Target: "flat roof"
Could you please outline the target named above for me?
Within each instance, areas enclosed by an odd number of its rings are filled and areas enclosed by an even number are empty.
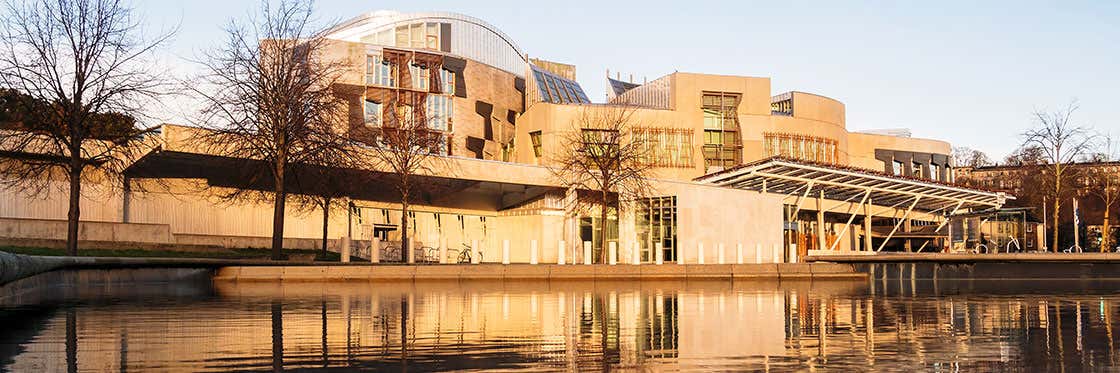
[[[874,205],[907,207],[912,204],[915,210],[930,212],[949,209],[948,212],[999,207],[1012,197],[1004,193],[970,188],[934,181],[896,176],[870,170],[828,165],[776,157],[745,164],[696,178],[699,183],[778,194],[816,196],[823,194],[825,199],[858,202],[866,196]]]

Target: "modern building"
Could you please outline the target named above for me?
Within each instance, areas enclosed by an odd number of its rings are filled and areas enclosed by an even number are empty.
[[[848,131],[844,103],[825,96],[797,91],[774,94],[769,78],[676,72],[641,84],[607,78],[609,102],[593,104],[576,78],[576,65],[530,58],[510,36],[483,20],[455,13],[404,13],[381,11],[362,15],[323,33],[330,40],[327,56],[350,66],[339,84],[349,93],[349,135],[374,147],[387,118],[404,113],[425,120],[429,129],[442,133],[447,143],[438,150],[447,162],[422,176],[430,188],[414,203],[412,234],[420,247],[480,250],[484,262],[571,262],[589,259],[581,243],[611,242],[621,263],[713,263],[794,261],[809,253],[942,250],[947,215],[1003,205],[1005,194],[956,186],[948,142],[910,137],[908,131]],[[193,128],[165,125],[157,146],[128,169],[131,183],[143,183],[158,179],[174,188],[160,192],[111,192],[87,202],[88,227],[103,223],[109,240],[228,246],[261,246],[270,233],[270,204],[221,206],[204,194],[230,187],[219,181],[238,172],[220,167],[219,156],[200,149],[188,139]],[[631,131],[652,143],[653,184],[656,195],[609,217],[606,233],[593,215],[570,206],[572,194],[551,170],[557,155],[572,151],[560,139],[581,129],[577,117],[620,108],[634,111]],[[368,249],[376,237],[384,247],[399,241],[400,206],[385,185],[368,185],[349,196],[353,207],[332,215],[328,232],[332,239],[346,236]],[[0,230],[8,238],[58,239],[58,222],[65,217],[65,197],[34,201],[4,191],[0,226],[40,226],[52,228]],[[290,247],[312,246],[323,230],[319,215],[292,211],[285,230]],[[135,237],[122,232],[151,232]]]

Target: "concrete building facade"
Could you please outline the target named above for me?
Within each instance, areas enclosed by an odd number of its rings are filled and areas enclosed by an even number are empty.
[[[509,36],[481,19],[453,13],[402,13],[381,11],[363,15],[323,32],[330,41],[325,55],[350,66],[340,83],[347,95],[350,124],[341,130],[373,147],[386,118],[399,109],[418,116],[447,139],[439,165],[421,175],[432,188],[412,203],[412,236],[424,252],[395,253],[390,249],[399,243],[400,206],[385,185],[368,185],[368,192],[350,196],[352,207],[333,212],[327,231],[337,251],[343,241],[353,243],[352,252],[363,259],[407,261],[454,261],[454,253],[469,250],[480,253],[484,262],[573,263],[599,259],[587,252],[585,242],[611,241],[617,263],[731,263],[796,261],[812,252],[935,248],[946,214],[1001,205],[1005,195],[951,185],[954,173],[948,142],[914,138],[903,132],[852,132],[847,129],[845,105],[835,99],[799,91],[773,94],[769,78],[676,72],[640,85],[607,77],[609,102],[593,104],[575,78],[576,66],[529,58]],[[259,246],[271,230],[268,204],[221,205],[208,195],[223,187],[204,174],[169,175],[149,171],[212,167],[215,156],[192,144],[189,127],[164,125],[156,146],[130,169],[130,184],[172,179],[171,187],[134,192],[129,188],[105,189],[85,197],[89,220],[118,225],[113,241],[188,245]],[[577,116],[622,107],[635,111],[633,129],[655,143],[654,195],[614,217],[604,233],[595,218],[571,207],[572,192],[551,172],[556,155],[571,151],[559,139],[578,128]],[[55,194],[37,202],[5,190],[0,197],[0,218],[20,221],[25,232],[28,219],[64,220],[65,195]],[[292,247],[311,247],[323,228],[317,213],[292,210],[285,231]],[[57,238],[58,231],[44,228],[36,238]],[[28,234],[0,229],[9,238],[26,238]],[[137,224],[146,224],[138,236],[127,236]],[[915,226],[931,226],[924,237]]]

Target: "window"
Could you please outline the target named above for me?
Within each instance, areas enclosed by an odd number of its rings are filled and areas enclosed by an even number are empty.
[[[392,66],[390,62],[376,55],[368,55],[366,65],[366,84],[387,87],[395,87],[395,80],[392,73]]]
[[[534,131],[529,134],[530,138],[533,148],[534,156],[538,158],[542,157],[542,138],[541,140],[542,132],[540,131]]]
[[[930,179],[934,180],[935,181],[940,181],[941,179],[941,167],[940,165],[931,163],[930,166]]]
[[[704,117],[705,141],[703,149],[706,167],[728,168],[740,163],[742,146],[739,134],[739,128],[737,111],[740,95],[735,93],[705,92],[702,97],[702,108]]]
[[[451,130],[451,124],[453,116],[453,107],[452,98],[448,96],[431,94],[427,96],[425,104],[425,113],[427,117],[427,128],[446,132]]]
[[[912,165],[912,176],[916,178],[922,178],[923,176],[922,171],[922,166],[920,163],[914,162]]]
[[[382,111],[382,107],[381,103],[367,99],[364,105],[364,119],[365,125],[372,127],[381,127]]]
[[[410,43],[408,47],[419,49],[425,46],[424,24],[420,23],[412,24],[409,26],[410,30]]]
[[[413,24],[398,26],[395,30],[395,43],[390,44],[398,47],[420,49],[440,50],[442,38],[446,36],[441,34],[441,23],[415,23]],[[390,45],[387,34],[383,40],[379,34],[378,38],[380,42]]]
[[[833,164],[838,162],[838,149],[836,140],[820,137],[796,134],[774,133],[764,133],[764,152],[768,158],[777,156],[794,159],[804,160],[821,163]]]
[[[423,91],[429,91],[431,78],[430,69],[414,64],[409,64],[409,69],[412,81],[412,89]]]
[[[636,128],[634,132],[635,140],[646,146],[644,150],[645,160],[649,164],[656,167],[675,168],[689,168],[693,167],[692,145],[693,133],[692,129],[655,128]]]
[[[610,157],[615,156],[618,152],[619,143],[618,142],[619,138],[618,131],[614,130],[592,129],[582,129],[582,134],[584,151],[588,152],[595,157]]]
[[[899,176],[903,175],[904,169],[904,163],[900,161],[893,161],[893,170],[892,170],[894,175]]]
[[[439,50],[440,46],[440,36],[439,25],[436,23],[425,23],[426,30],[425,35],[425,48],[433,50]]]
[[[441,69],[440,72],[441,93],[451,95],[455,95],[455,73],[449,70],[445,69]]]
[[[671,262],[676,261],[677,249],[677,211],[676,196],[658,197],[644,199],[637,204],[636,221],[635,226],[640,247],[641,262],[655,262],[657,250],[662,250],[662,258],[664,262]]]

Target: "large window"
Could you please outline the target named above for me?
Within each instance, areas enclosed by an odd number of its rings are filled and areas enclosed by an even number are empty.
[[[451,95],[455,95],[455,73],[449,70],[445,69],[441,69],[440,72],[441,93]]]
[[[382,56],[368,55],[366,65],[366,84],[388,87],[396,87],[395,80],[392,71],[392,66],[390,62],[381,58]]]
[[[893,164],[893,168],[892,170],[894,175],[898,176],[902,176],[904,174],[904,170],[905,164],[901,161],[893,161],[892,166]]]
[[[430,69],[414,64],[409,64],[409,69],[412,83],[411,88],[422,91],[430,91],[430,86],[431,76]]]
[[[364,105],[364,119],[365,125],[372,127],[380,127],[382,119],[382,107],[381,103],[366,99]]]
[[[395,30],[395,43],[391,43],[398,47],[420,49],[440,50],[442,40],[447,35],[442,35],[440,23],[415,23],[407,25],[398,26]],[[389,41],[387,37],[383,40],[383,36],[378,34],[378,42],[388,45]]]
[[[636,128],[634,132],[635,140],[646,146],[645,153],[645,161],[652,166],[670,168],[693,168],[693,131],[689,129],[657,128]]]
[[[617,155],[619,146],[618,139],[619,135],[617,130],[590,129],[582,129],[582,134],[584,150],[588,152],[593,156],[598,157],[609,157]]]
[[[821,163],[833,164],[838,162],[838,141],[821,137],[795,134],[775,133],[765,133],[763,147],[767,157],[778,156],[793,159],[804,160]]]
[[[705,134],[704,154],[706,167],[729,168],[741,163],[741,139],[739,133],[739,127],[737,109],[740,98],[739,94],[718,92],[704,92],[702,99],[702,105]]]
[[[452,98],[448,96],[431,94],[427,96],[425,104],[425,114],[427,118],[427,128],[440,131],[450,131],[453,114],[453,107]]]
[[[638,206],[636,227],[640,249],[641,262],[655,262],[657,250],[662,250],[662,258],[664,262],[676,262],[677,248],[677,212],[676,199],[673,195],[669,197],[657,197],[645,199],[639,202]]]

